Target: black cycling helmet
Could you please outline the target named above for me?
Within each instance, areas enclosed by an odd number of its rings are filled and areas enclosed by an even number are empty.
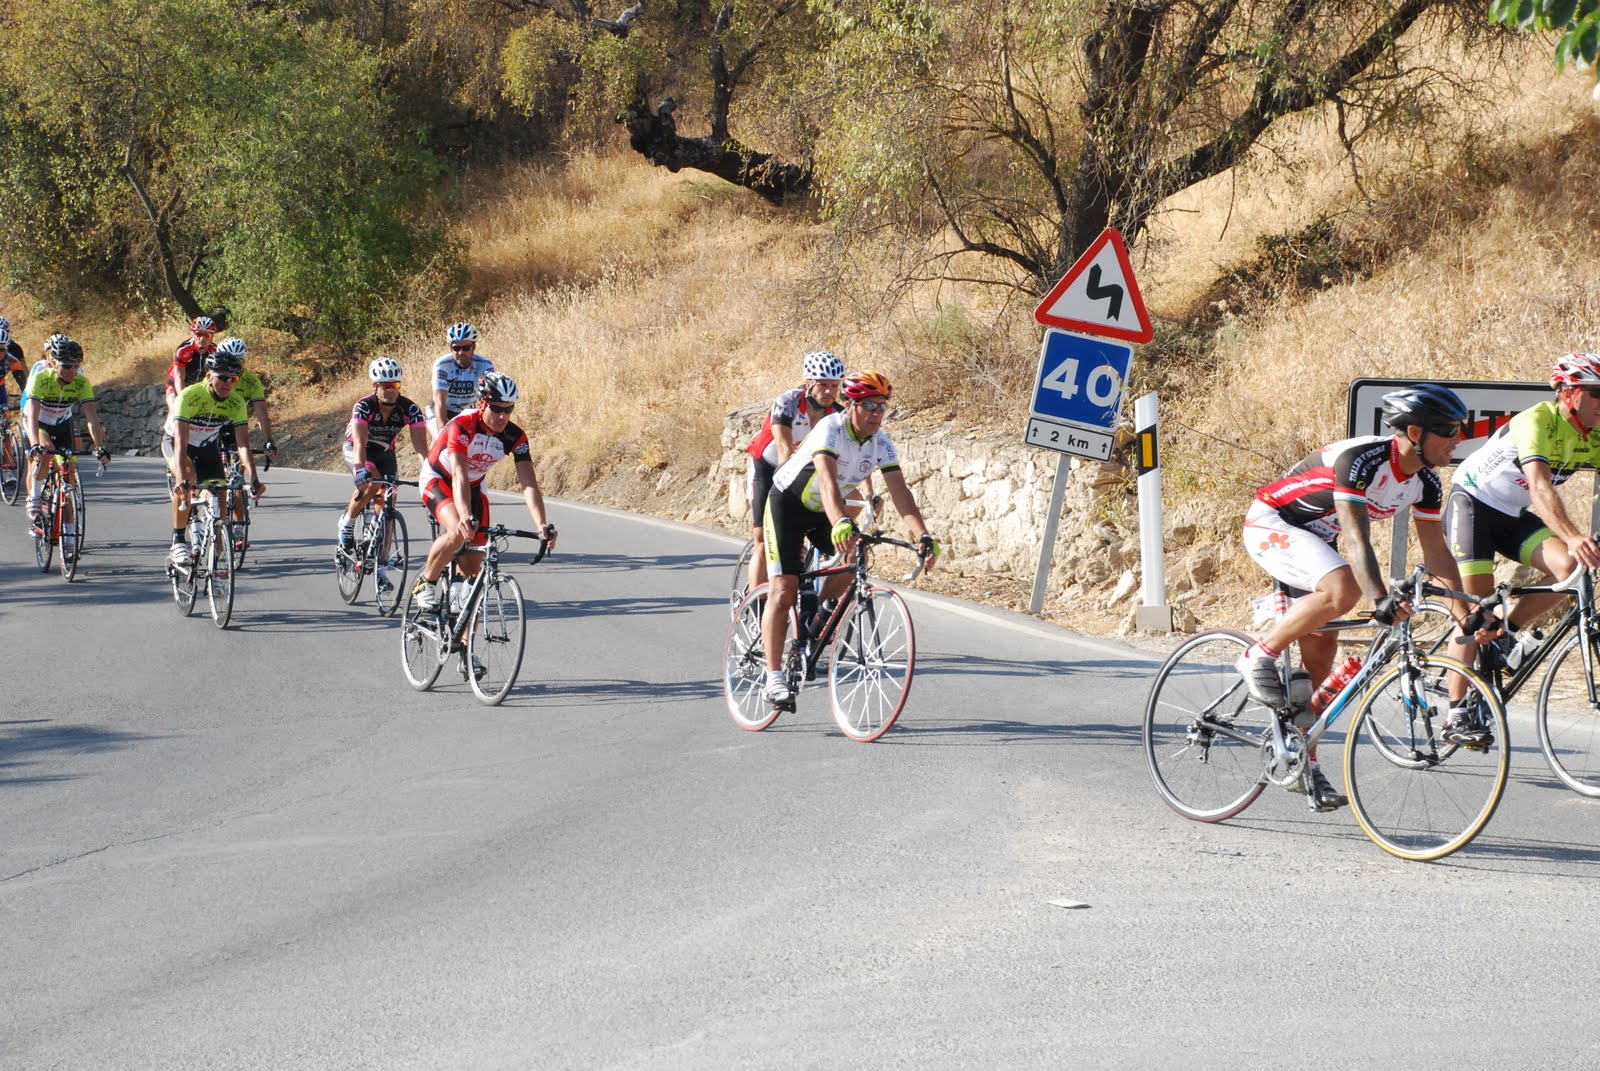
[[[238,376],[243,371],[243,362],[236,354],[219,350],[213,352],[206,357],[205,367],[207,372],[216,372],[228,375]]]
[[[1388,425],[1399,430],[1411,425],[1433,427],[1463,422],[1467,419],[1468,411],[1464,403],[1452,390],[1436,383],[1419,383],[1382,396],[1382,416]]]

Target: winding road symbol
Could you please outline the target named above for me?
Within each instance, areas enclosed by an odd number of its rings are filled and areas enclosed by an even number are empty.
[[[1123,287],[1115,282],[1101,286],[1102,270],[1097,263],[1089,270],[1085,294],[1091,301],[1109,299],[1108,317],[1113,320],[1120,320],[1120,314],[1124,292]]]
[[[1120,234],[1115,228],[1106,228],[1085,250],[1039,303],[1034,313],[1035,319],[1044,326],[1128,342],[1143,343],[1153,339],[1153,329]]]

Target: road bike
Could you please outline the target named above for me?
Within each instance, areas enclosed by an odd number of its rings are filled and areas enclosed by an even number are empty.
[[[746,540],[737,559],[732,576],[729,602],[730,614],[735,614],[748,591],[749,565],[751,558],[755,553],[764,552],[764,548],[758,548],[753,538]],[[867,499],[852,497],[845,499],[847,510],[855,520],[859,529],[868,530],[872,528],[882,503],[882,496],[873,494]],[[816,548],[808,547],[804,565],[807,570],[815,569],[823,556]]]
[[[774,705],[763,697],[767,666],[761,625],[769,588],[764,583],[748,593],[734,612],[725,651],[724,695],[731,718],[744,730],[761,731],[772,725],[782,712],[795,710],[797,696],[805,683],[815,680],[823,653],[827,650],[830,705],[837,727],[846,737],[861,742],[875,741],[893,726],[908,696],[915,665],[915,639],[910,613],[902,597],[893,589],[870,582],[867,550],[880,544],[919,552],[915,544],[872,533],[861,533],[854,562],[812,569],[800,575],[801,593],[790,613],[785,651],[781,663],[791,695],[789,702]],[[834,606],[810,606],[825,577],[850,573],[851,583]],[[901,582],[913,582],[928,564],[920,553],[917,565]]]
[[[218,629],[225,628],[231,619],[235,590],[235,568],[232,551],[235,525],[233,518],[235,504],[246,492],[243,475],[235,474],[224,480],[209,480],[188,484],[193,498],[187,530],[192,560],[189,566],[177,566],[169,561],[166,567],[175,603],[183,616],[190,615],[197,599],[200,586],[204,585],[213,622]]]
[[[65,581],[71,582],[76,574],[83,548],[82,530],[87,515],[80,480],[68,481],[65,476],[66,467],[75,463],[79,455],[74,451],[50,451],[43,480],[38,521],[32,527],[37,566],[41,572],[47,572],[58,549],[60,574]],[[65,533],[65,525],[74,524],[75,532]],[[103,472],[105,467],[103,462],[99,470]]]
[[[1317,716],[1291,702],[1277,711],[1251,700],[1234,663],[1255,640],[1243,633],[1221,628],[1198,633],[1180,644],[1158,671],[1144,710],[1142,742],[1150,773],[1163,800],[1181,815],[1196,821],[1219,822],[1241,813],[1272,783],[1303,794],[1310,788],[1312,755],[1318,743],[1348,710],[1356,712],[1344,740],[1344,773],[1350,806],[1364,832],[1384,850],[1400,858],[1422,861],[1440,859],[1465,846],[1485,827],[1499,804],[1508,775],[1510,750],[1504,708],[1491,683],[1460,661],[1420,650],[1408,621],[1379,629],[1370,642],[1366,663]],[[1444,735],[1453,680],[1463,690],[1488,734],[1487,742],[1469,747],[1451,742]],[[1430,596],[1476,603],[1467,595],[1427,583],[1420,567],[1392,590],[1408,603]],[[1320,632],[1374,625],[1370,620],[1331,621]],[[1281,660],[1286,694],[1290,694],[1291,659]]]
[[[0,498],[8,505],[14,505],[19,501],[21,488],[25,479],[25,455],[22,448],[19,422],[11,417],[19,410],[15,407],[9,407],[0,417]]]
[[[475,577],[463,580],[452,560],[440,580],[447,585],[436,610],[425,610],[417,603],[415,587],[408,595],[401,620],[402,664],[407,681],[419,691],[430,690],[452,653],[459,656],[459,672],[480,701],[488,705],[500,704],[515,684],[524,653],[526,622],[522,592],[516,580],[500,571],[500,559],[512,537],[536,540],[540,545],[530,564],[538,564],[549,550],[549,541],[539,533],[492,525],[482,530],[487,538],[482,565]],[[460,553],[476,550],[468,545]]]
[[[395,610],[403,593],[408,567],[408,540],[406,523],[398,508],[397,489],[404,483],[415,487],[415,481],[401,481],[392,477],[381,477],[377,495],[363,507],[351,550],[336,545],[334,563],[341,596],[346,603],[355,604],[365,576],[373,573],[376,607],[380,616],[387,616]]]

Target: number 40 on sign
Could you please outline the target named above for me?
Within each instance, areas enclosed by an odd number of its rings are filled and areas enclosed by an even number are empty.
[[[1133,345],[1049,329],[1044,340],[1025,441],[1034,446],[1104,461],[1110,456],[1123,387],[1131,362]]]

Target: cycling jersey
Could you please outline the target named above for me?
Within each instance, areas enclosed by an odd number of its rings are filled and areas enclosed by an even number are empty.
[[[187,446],[198,447],[219,442],[221,434],[236,425],[247,425],[249,417],[246,402],[235,393],[230,393],[226,398],[218,399],[212,394],[208,383],[201,382],[185,388],[179,395],[173,416],[166,423],[164,431],[167,436],[176,439],[178,421],[188,422]]]
[[[409,398],[398,396],[387,417],[383,416],[377,393],[362,398],[353,406],[344,441],[353,446],[355,425],[359,424],[367,426],[367,444],[369,449],[392,450],[394,441],[402,430],[409,427],[417,427],[425,424],[424,412]]]
[[[191,338],[176,349],[173,361],[168,370],[167,381],[169,389],[175,382],[188,386],[197,383],[204,371],[205,358],[216,350],[216,345],[208,341],[203,344]]]
[[[55,370],[46,362],[36,366],[28,379],[23,400],[36,402],[40,425],[61,425],[71,419],[78,404],[95,400],[89,379],[80,372],[67,384],[60,383]]]
[[[829,415],[815,425],[788,460],[773,476],[773,490],[793,495],[808,509],[818,513],[823,511],[821,493],[816,482],[815,457],[819,454],[829,454],[837,460],[837,482],[842,497],[876,471],[896,471],[900,468],[895,446],[881,429],[866,440],[859,440],[850,426],[848,412],[841,411]]]
[[[445,453],[464,449],[466,454],[469,480],[474,485],[481,483],[489,469],[509,455],[516,461],[531,460],[531,451],[526,435],[518,425],[509,421],[504,431],[496,436],[483,426],[481,410],[475,409],[457,416],[447,423],[430,450],[418,479],[425,492],[429,484],[436,480],[448,487],[452,481],[451,471],[443,458]]]
[[[773,466],[781,464],[773,434],[774,426],[791,427],[791,443],[798,444],[808,434],[814,423],[804,386],[783,393],[775,401],[760,430],[746,447],[750,456]],[[844,407],[835,401],[821,416],[842,411]]]
[[[3,351],[0,351],[0,374],[9,373],[14,380],[19,390],[25,388],[27,376],[25,370],[25,355],[22,347],[13,339],[8,341]],[[4,389],[3,382],[0,382],[0,390]]]
[[[1398,442],[1391,436],[1366,436],[1334,442],[1301,460],[1276,481],[1257,490],[1254,499],[1275,510],[1289,523],[1324,534],[1337,534],[1340,526],[1333,506],[1336,500],[1366,505],[1368,517],[1375,520],[1389,518],[1402,506],[1411,506],[1415,520],[1440,521],[1443,502],[1442,483],[1435,469],[1425,467],[1408,477],[1401,472]]]
[[[1600,466],[1600,434],[1584,435],[1567,419],[1554,399],[1531,406],[1500,427],[1458,467],[1452,485],[1495,509],[1514,516],[1531,507],[1531,493],[1522,469],[1530,461],[1543,461],[1550,466],[1553,485],[1561,484],[1582,468]]]
[[[433,372],[433,391],[446,390],[448,414],[434,414],[443,421],[472,408],[476,401],[476,385],[479,378],[486,373],[495,370],[492,362],[480,353],[474,353],[471,363],[467,368],[462,368],[457,364],[453,354],[447,353],[436,360]]]
[[[265,400],[265,387],[258,375],[248,370],[242,370],[233,390],[232,394],[241,398],[245,403],[247,410],[257,402]]]

